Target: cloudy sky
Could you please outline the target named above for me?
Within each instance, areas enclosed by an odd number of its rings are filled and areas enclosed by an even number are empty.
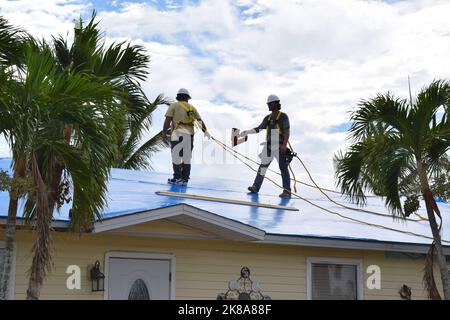
[[[403,1],[317,0],[276,0],[128,1],[0,0],[0,14],[37,36],[47,38],[54,34],[73,35],[73,19],[79,17],[89,18],[93,9],[97,10],[101,27],[110,41],[128,40],[145,46],[151,56],[151,74],[144,86],[146,94],[152,99],[160,92],[173,99],[179,86],[188,88],[193,98],[192,103],[197,107],[213,135],[228,142],[230,127],[246,129],[256,126],[267,112],[265,102],[268,95],[274,93],[280,96],[283,110],[290,116],[293,146],[306,162],[317,179],[325,186],[334,186],[332,159],[337,150],[345,148],[349,114],[356,106],[359,99],[369,98],[380,92],[390,91],[400,96],[406,96],[408,91],[408,74],[415,92],[435,78],[450,78],[450,1],[415,0]],[[196,139],[193,179],[198,175],[214,175],[238,178],[250,181],[254,176],[247,168],[222,155],[212,142],[205,140],[199,132]],[[153,158],[153,169],[163,172],[171,172],[169,153],[166,149]],[[258,137],[252,135],[249,142],[238,149],[256,158],[263,133]],[[154,114],[154,131],[161,129],[165,107]],[[0,156],[7,156],[9,152],[4,140],[0,140]],[[299,166],[295,165],[296,174],[306,180],[306,176]]]

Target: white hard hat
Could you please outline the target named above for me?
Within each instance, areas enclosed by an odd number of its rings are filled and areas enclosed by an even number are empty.
[[[184,88],[181,88],[179,89],[177,94],[184,94],[190,97],[188,98],[192,98],[191,97],[188,90]]]
[[[267,101],[267,103],[270,103],[276,101],[280,101],[279,97],[275,95],[271,94],[273,95],[269,95]]]

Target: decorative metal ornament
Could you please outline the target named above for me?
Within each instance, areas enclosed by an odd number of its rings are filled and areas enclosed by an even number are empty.
[[[237,280],[233,280],[229,281],[228,286],[228,291],[225,293],[221,293],[217,296],[217,300],[272,300],[268,295],[264,295],[260,290],[260,284],[257,282],[253,282],[250,277],[250,269],[244,266],[240,272],[240,276]]]

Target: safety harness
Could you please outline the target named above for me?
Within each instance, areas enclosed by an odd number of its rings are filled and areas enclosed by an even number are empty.
[[[291,146],[289,142],[289,148],[287,148],[285,156],[287,164],[289,165],[293,159],[297,154],[293,151]],[[279,120],[283,112],[279,111],[275,119],[275,128],[280,131]],[[269,124],[272,117],[272,113],[271,113],[268,118],[268,123],[266,128],[267,132],[268,135],[269,133]]]
[[[174,132],[180,125],[181,124],[194,126],[195,119],[192,105],[188,104],[188,106],[186,106],[183,102],[179,101],[178,100],[179,105],[181,105],[183,109],[187,112],[188,117],[188,121],[187,122],[183,122],[181,121],[177,122],[173,130]]]
[[[279,120],[282,114],[282,113],[283,112],[279,111],[275,120],[276,128],[277,129],[279,130],[280,128],[279,124]],[[269,128],[269,123],[272,117],[272,113],[269,115],[268,122],[266,129],[268,132]]]

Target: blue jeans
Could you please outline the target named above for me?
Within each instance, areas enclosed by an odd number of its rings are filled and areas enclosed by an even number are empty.
[[[263,150],[263,155],[260,160],[262,160],[256,177],[254,181],[253,186],[259,191],[262,185],[264,178],[266,172],[273,159],[276,158],[278,162],[282,178],[282,182],[283,188],[290,191],[291,190],[290,183],[290,175],[285,155],[281,154],[279,151],[279,149],[272,151],[268,148]]]

